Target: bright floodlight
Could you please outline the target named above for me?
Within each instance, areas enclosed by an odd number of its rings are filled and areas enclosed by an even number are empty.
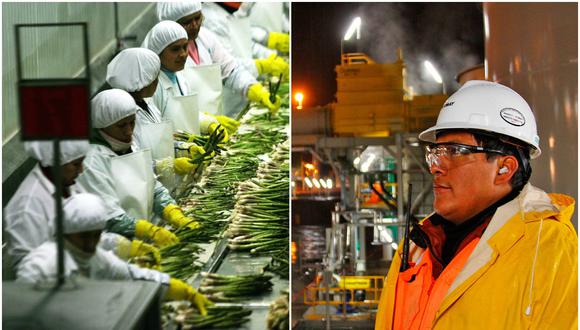
[[[308,187],[311,188],[313,187],[312,181],[311,181],[307,176],[304,180]]]
[[[322,188],[321,187],[320,182],[319,183],[318,179],[314,178],[312,180],[314,184],[314,186],[318,189]]]
[[[344,38],[345,41],[350,40],[350,39],[356,31],[356,39],[360,39],[360,29],[361,21],[360,17],[355,17],[357,18],[354,18],[345,35]]]
[[[300,103],[301,102],[302,102],[304,97],[303,93],[299,92],[297,93],[296,93],[294,98],[295,98],[296,101]]]
[[[442,79],[440,75],[433,65],[432,65],[430,61],[426,60],[425,62],[424,60],[424,64],[427,69],[432,76],[434,80],[438,83],[442,83]]]
[[[321,178],[319,181],[319,182],[322,187],[322,188],[326,189],[328,188],[326,184],[326,180],[325,180]]]
[[[326,181],[328,189],[332,189],[333,185],[333,181],[329,178],[328,177]]]

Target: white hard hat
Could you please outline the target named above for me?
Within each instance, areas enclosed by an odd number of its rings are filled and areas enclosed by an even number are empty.
[[[159,21],[167,20],[176,21],[184,17],[192,14],[202,10],[201,1],[183,1],[181,2],[158,2],[156,10]]]
[[[118,89],[103,90],[95,96],[91,101],[92,125],[95,128],[105,128],[125,118],[135,114],[139,108],[130,94],[124,90]]]
[[[65,201],[63,205],[64,216],[63,225],[63,232],[67,234],[91,231],[96,230],[101,230],[105,228],[107,220],[106,218],[107,212],[104,200],[100,196],[89,193],[78,193],[80,194],[75,194]]]
[[[106,80],[110,87],[122,89],[128,92],[132,92],[139,91],[151,84],[159,75],[161,66],[159,56],[148,48],[129,48],[122,51],[108,64]]]
[[[187,31],[179,24],[173,21],[166,20],[158,23],[148,32],[143,41],[141,47],[147,48],[151,50],[157,54],[161,54],[166,47],[175,42],[181,39],[188,39]]]
[[[534,114],[526,101],[517,93],[504,85],[487,81],[474,80],[468,82],[446,100],[439,114],[436,125],[419,134],[419,139],[430,142],[436,142],[436,133],[446,130],[467,129],[479,130],[504,135],[518,140],[531,147],[530,154],[531,159],[537,158],[541,153]]]
[[[41,166],[46,167],[54,166],[54,160],[53,141],[28,141],[24,143],[24,148],[29,155],[40,162]],[[66,164],[85,156],[90,147],[89,141],[81,140],[76,141],[72,140],[59,141],[60,159],[60,165]]]

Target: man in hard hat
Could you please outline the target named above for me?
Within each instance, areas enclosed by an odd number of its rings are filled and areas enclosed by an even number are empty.
[[[525,100],[511,89],[499,84],[485,81],[469,81],[444,103],[436,124],[419,135],[421,140],[431,143],[426,148],[426,159],[433,177],[434,212],[411,230],[408,260],[402,260],[403,243],[394,258],[383,289],[374,329],[570,329],[577,328],[577,235],[570,221],[576,203],[571,197],[559,194],[548,194],[528,183],[532,171],[530,161],[541,154],[534,115]]]
[[[106,251],[98,247],[101,233],[107,222],[107,211],[104,200],[97,195],[86,193],[79,193],[71,197],[63,204],[64,214],[63,228],[64,234],[64,275],[68,278],[77,276],[97,280],[147,280],[162,283],[165,292],[164,296],[166,300],[189,300],[204,316],[206,312],[206,306],[214,304],[185,282],[172,278],[167,274],[154,270],[140,268],[121,260],[110,251]],[[35,283],[45,281],[54,281],[57,276],[56,243],[52,241],[47,241],[35,249],[24,258],[18,267],[16,281],[24,283]]]

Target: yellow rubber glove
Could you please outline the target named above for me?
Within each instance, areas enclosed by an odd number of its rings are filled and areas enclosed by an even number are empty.
[[[275,54],[271,54],[268,58],[264,59],[256,59],[255,62],[259,74],[269,74],[273,76],[277,77],[282,73],[284,77],[288,77],[289,71],[289,66],[287,62],[283,59]]]
[[[206,152],[204,148],[201,146],[196,145],[192,145],[189,149],[190,155],[192,159],[202,156]]]
[[[172,301],[186,300],[191,302],[199,311],[201,315],[207,315],[206,306],[210,306],[214,304],[205,297],[205,296],[198,292],[192,287],[186,283],[178,279],[170,278],[169,287],[166,293],[165,299]]]
[[[213,134],[216,129],[218,129],[218,125],[219,126],[219,130],[224,134],[220,142],[224,143],[228,141],[229,139],[229,137],[227,129],[217,123],[211,123],[208,128],[208,131],[210,135]]]
[[[269,34],[267,45],[268,48],[277,50],[283,53],[288,53],[289,51],[289,44],[290,40],[289,35],[285,33],[271,32]]]
[[[144,242],[140,240],[136,240],[130,241],[127,239],[123,238],[118,240],[119,242],[116,251],[117,256],[125,260],[137,257],[144,257],[151,256],[154,260],[155,264],[159,265],[161,261],[161,258],[159,250],[153,246]]]
[[[195,169],[195,165],[192,163],[190,158],[184,157],[179,157],[181,158],[176,158],[174,161],[174,169],[176,174],[180,175],[184,175],[190,173]]]
[[[180,207],[174,204],[169,204],[164,208],[163,213],[163,218],[170,224],[174,227],[179,229],[185,226],[192,230],[199,229],[200,225],[197,221],[184,215]]]
[[[272,114],[276,114],[279,109],[281,105],[281,100],[279,96],[276,96],[276,102],[272,103],[269,99],[270,95],[263,87],[259,82],[255,84],[250,86],[248,90],[248,98],[249,100],[260,104],[265,107],[267,107]]]
[[[139,220],[136,222],[135,233],[135,237],[142,239],[151,239],[155,245],[162,248],[173,245],[179,243],[179,240],[176,235],[169,231],[161,227],[152,224],[146,220]]]
[[[230,135],[234,134],[240,126],[240,122],[234,119],[227,116],[221,115],[217,115],[219,116],[215,116],[215,119],[227,130]]]

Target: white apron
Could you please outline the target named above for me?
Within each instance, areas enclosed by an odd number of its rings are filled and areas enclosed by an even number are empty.
[[[167,106],[165,112],[165,118],[169,119],[173,124],[174,131],[181,130],[191,134],[200,134],[199,125],[199,107],[198,94],[194,93],[190,95],[180,96],[169,96]]]
[[[154,176],[152,168],[152,158],[150,149],[144,149],[128,154],[111,158],[111,168],[114,182],[116,182],[116,190],[120,204],[127,214],[138,219],[145,219],[152,220],[153,197],[154,185]]]
[[[173,142],[174,125],[171,121],[165,120],[159,123],[141,123],[143,130],[147,132],[147,134],[142,134],[141,138],[143,142],[142,148],[150,148],[151,150],[152,158],[155,164],[154,169],[158,180],[172,193],[175,188],[175,174],[173,165],[175,157]]]
[[[207,112],[213,115],[221,115],[223,111],[222,108],[222,84],[221,69],[219,64],[212,64],[208,65],[186,66],[181,72],[192,92],[197,92],[198,98],[199,110],[203,112]]]

